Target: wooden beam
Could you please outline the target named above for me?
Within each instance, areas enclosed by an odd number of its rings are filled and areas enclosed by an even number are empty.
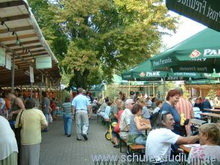
[[[35,46],[24,47],[24,48],[29,50],[37,48],[43,48],[43,46],[41,45],[33,45]],[[23,48],[19,48],[15,49],[12,48],[12,50],[17,51],[23,51]]]
[[[28,30],[34,29],[33,26],[22,26],[22,27],[8,28],[10,29],[5,28],[7,29],[0,29],[0,34],[11,32],[16,32]]]
[[[35,33],[31,33],[33,34],[29,34],[19,35],[18,37],[19,40],[27,38],[37,37]],[[15,35],[8,37],[0,38],[0,42],[2,42],[14,40],[16,41],[17,39],[17,37]],[[22,44],[22,41],[21,42]]]
[[[32,53],[32,56],[31,55],[20,55],[24,58],[29,57],[31,56],[32,57],[36,57],[39,56],[39,54],[33,55]],[[48,53],[40,53],[40,55],[49,55],[48,54]],[[19,57],[17,57],[14,59],[19,59]]]
[[[29,14],[24,14],[20,15],[12,16],[0,18],[0,22],[5,22],[18,20],[22,19],[26,19],[30,17]]]
[[[22,45],[26,45],[36,43],[40,42],[39,43],[41,42],[38,40],[33,40],[31,41],[26,41],[22,42],[21,41]],[[19,46],[17,44],[6,44],[7,47]]]
[[[0,4],[0,8],[14,7],[15,6],[25,5],[27,4],[23,1],[12,1],[10,2],[1,2]]]
[[[45,49],[39,49],[41,50],[37,50],[31,51],[32,55],[34,53],[45,52]],[[17,53],[18,55],[27,54],[29,53],[24,53],[26,52],[22,53]]]

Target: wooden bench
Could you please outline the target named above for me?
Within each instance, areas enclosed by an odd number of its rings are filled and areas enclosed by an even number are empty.
[[[145,150],[145,146],[140,144],[133,144],[127,145],[127,141],[123,139],[120,138],[119,146],[121,154],[122,152],[122,147],[125,146],[126,146],[129,153],[135,153],[136,152]]]
[[[129,146],[128,144],[129,151],[132,152],[140,151],[141,149],[141,151],[144,150],[145,150],[145,146],[141,144],[130,144]]]

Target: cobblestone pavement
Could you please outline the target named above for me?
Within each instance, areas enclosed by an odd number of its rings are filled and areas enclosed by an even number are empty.
[[[117,164],[112,162],[106,163],[95,163],[92,156],[97,155],[112,155],[118,157],[122,155],[119,151],[119,149],[113,147],[113,144],[105,139],[104,135],[106,131],[106,127],[101,124],[101,121],[97,122],[96,118],[91,119],[90,122],[88,141],[76,141],[75,121],[73,121],[73,132],[71,137],[65,137],[63,127],[63,122],[61,118],[54,121],[49,127],[49,131],[42,133],[41,154],[40,161],[40,165],[83,165],[106,164]],[[116,163],[119,164],[121,163]]]

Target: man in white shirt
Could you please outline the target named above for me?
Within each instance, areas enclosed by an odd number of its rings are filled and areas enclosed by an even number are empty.
[[[166,111],[163,111],[162,113],[158,115],[157,121],[155,125],[152,127],[154,128],[149,134],[147,138],[146,145],[146,160],[147,160],[151,162],[156,163],[168,162],[171,155],[171,144],[189,144],[194,143],[199,140],[198,136],[183,137],[179,135],[178,135],[171,131],[173,128],[175,122],[171,113]]]
[[[127,99],[125,103],[125,105],[126,109],[123,112],[121,116],[120,124],[119,129],[120,127],[120,135],[121,139],[127,139],[128,137],[129,128],[130,124],[130,119],[133,114],[132,115],[131,110],[134,104],[135,104],[133,100],[134,99]]]

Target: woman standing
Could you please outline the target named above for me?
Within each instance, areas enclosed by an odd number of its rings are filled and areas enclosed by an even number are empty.
[[[70,98],[68,95],[65,99],[65,102],[62,104],[63,114],[64,128],[65,136],[66,134],[68,138],[69,137],[71,136],[72,128],[72,113],[73,115],[71,105]]]
[[[0,165],[17,165],[17,156],[18,150],[17,143],[15,137],[15,135],[10,126],[9,123],[4,117],[0,116]]]
[[[161,111],[167,111],[171,113],[174,119],[175,123],[173,132],[177,134],[181,135],[181,133],[180,122],[181,118],[178,112],[175,107],[176,103],[179,101],[180,93],[178,90],[170,90],[167,95],[166,98],[166,102],[164,102],[161,108]]]
[[[28,99],[26,102],[25,106],[26,110],[23,110],[25,111],[19,113],[17,118],[16,121],[16,128],[20,127],[19,126],[19,120],[20,118],[21,130],[21,165],[37,165],[39,164],[40,154],[41,132],[41,127],[46,127],[48,124],[44,115],[41,110],[35,109],[35,101],[32,99]]]

